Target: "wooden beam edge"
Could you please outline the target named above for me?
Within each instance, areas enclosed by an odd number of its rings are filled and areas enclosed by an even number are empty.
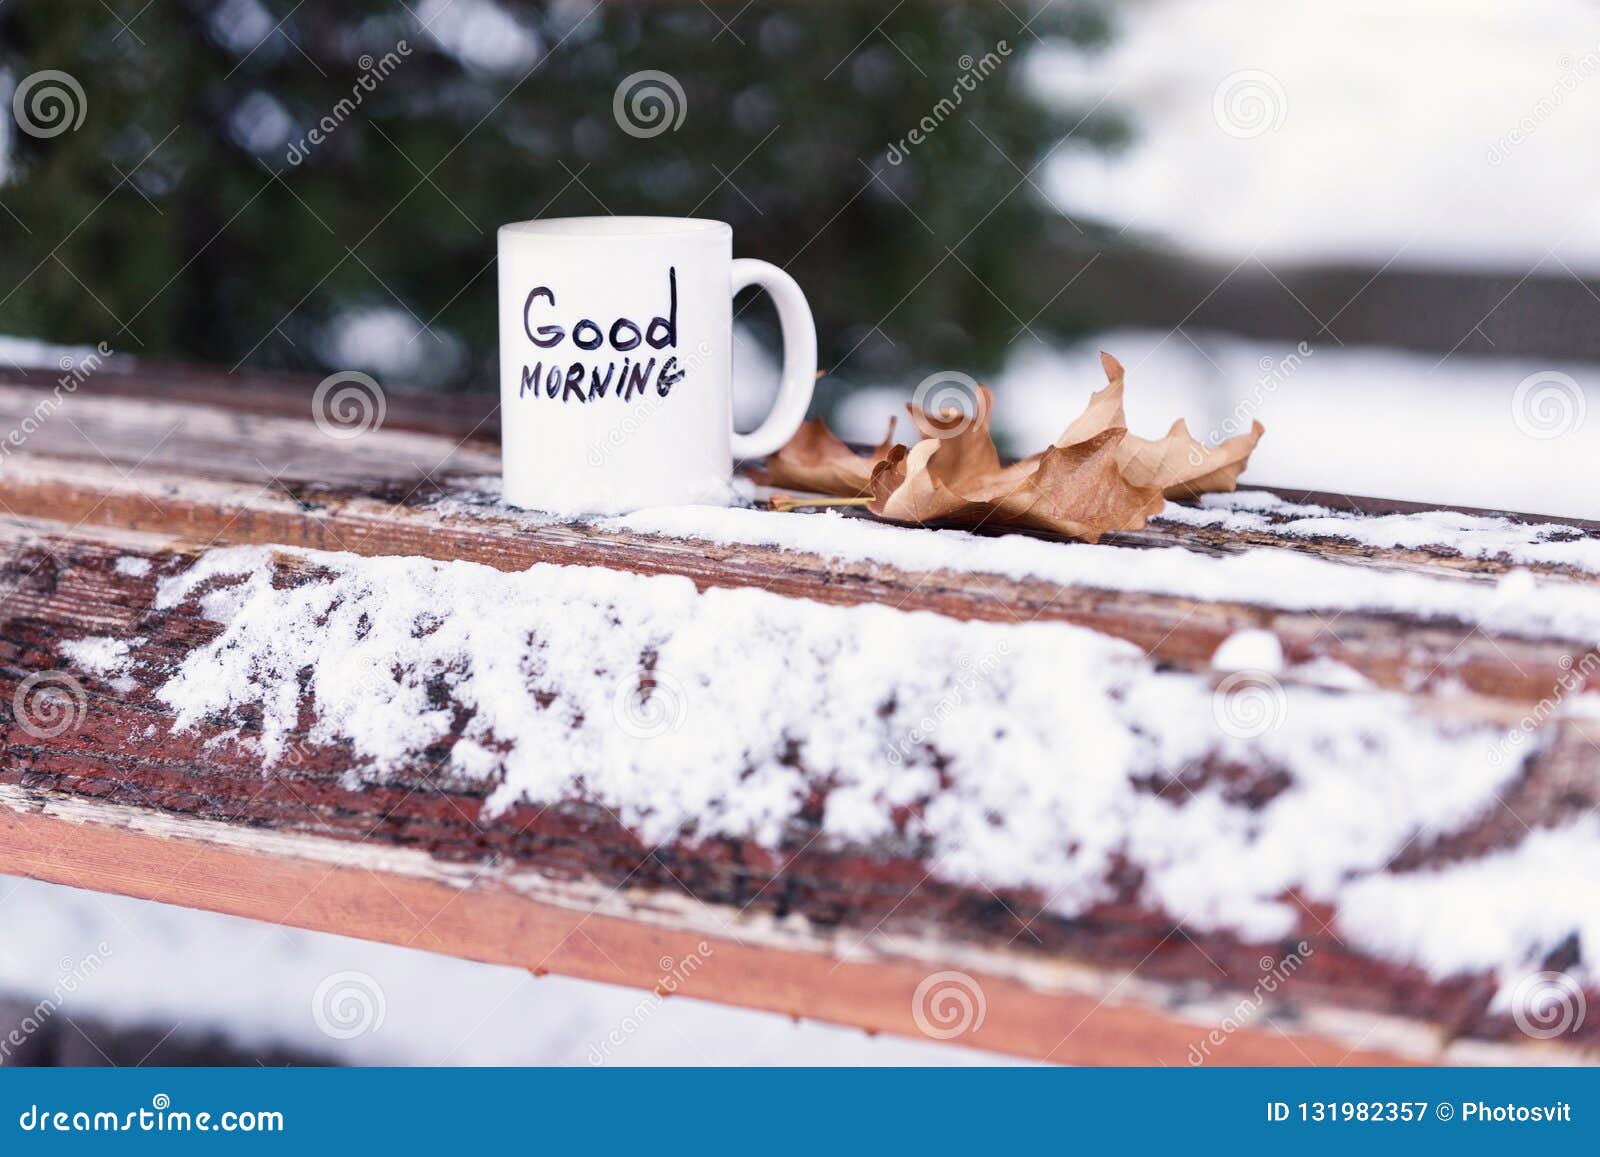
[[[1239,1002],[1225,991],[1195,992],[1066,962],[1018,964],[998,953],[905,936],[873,935],[852,946],[853,933],[828,931],[654,894],[640,898],[616,889],[439,863],[421,852],[399,852],[304,836],[267,833],[0,786],[0,873],[545,972],[919,1038],[917,993],[936,972],[958,972],[983,1014],[951,1042],[1021,1057],[1070,1064],[1382,1065],[1426,1063],[1583,1063],[1582,1055],[1537,1042],[1515,1045],[1447,1041],[1437,1025],[1329,1007],[1294,1009],[1292,1036],[1276,1024],[1238,1027],[1198,1053]]]
[[[1430,681],[1464,685],[1476,694],[1524,705],[1536,704],[1565,674],[1562,658],[1589,648],[1577,638],[1482,636],[1466,622],[1423,620],[1385,612],[1341,613],[1351,644],[1328,630],[1326,616],[1262,603],[1201,603],[1187,597],[960,571],[914,571],[867,559],[837,559],[778,547],[692,542],[663,536],[552,523],[528,526],[358,498],[328,498],[327,504],[309,510],[276,490],[155,471],[139,487],[108,478],[105,467],[36,461],[0,481],[0,512],[18,520],[41,520],[68,526],[67,537],[108,529],[164,537],[162,547],[189,554],[208,546],[257,545],[469,561],[509,571],[537,563],[602,566],[638,573],[682,575],[701,587],[758,587],[775,594],[843,605],[877,603],[998,622],[1063,621],[1128,640],[1159,659],[1193,670],[1208,670],[1215,647],[1237,630],[1265,627],[1279,636],[1291,661],[1333,657],[1385,689],[1411,691]],[[37,524],[28,529],[47,536],[52,528]]]

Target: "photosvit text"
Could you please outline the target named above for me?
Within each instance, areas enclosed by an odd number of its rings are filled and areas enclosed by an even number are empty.
[[[615,381],[614,397],[626,402],[653,386],[658,397],[665,398],[686,374],[675,356],[667,356],[657,367],[657,357],[630,353],[643,345],[653,350],[677,349],[677,291],[675,266],[668,269],[668,304],[665,316],[656,316],[644,325],[625,317],[616,318],[606,330],[591,318],[580,318],[570,328],[547,321],[536,325],[557,302],[555,291],[548,286],[537,286],[528,293],[523,308],[523,326],[528,339],[536,346],[548,350],[569,339],[579,351],[593,351],[608,343],[612,350],[630,355],[591,366],[579,361],[523,364],[518,398],[544,398],[585,404],[606,398]]]
[[[1267,1121],[1273,1123],[1341,1124],[1346,1123],[1419,1123],[1435,1120],[1439,1122],[1459,1121],[1465,1124],[1496,1124],[1571,1123],[1571,1103],[1561,1101],[1543,1105],[1491,1104],[1480,1100],[1431,1102],[1425,1101],[1375,1101],[1316,1101],[1293,1104],[1281,1101],[1268,1101],[1265,1108]]]

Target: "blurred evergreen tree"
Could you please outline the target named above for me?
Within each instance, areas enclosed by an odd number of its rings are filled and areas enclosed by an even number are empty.
[[[10,121],[0,218],[0,331],[68,342],[104,341],[133,355],[310,370],[362,368],[438,390],[494,386],[494,227],[531,216],[625,213],[714,216],[734,224],[737,253],[786,265],[808,292],[817,317],[823,363],[858,381],[947,367],[986,373],[1036,309],[1022,273],[1064,221],[1024,175],[1071,130],[1070,148],[1105,145],[1123,133],[1114,116],[1045,109],[1024,81],[1026,55],[1042,43],[1073,50],[1105,38],[1096,13],[1060,3],[1040,13],[986,2],[952,6],[757,0],[746,7],[497,0],[413,0],[412,7],[365,0],[174,0],[142,8],[133,0],[0,7],[0,62],[14,87],[42,69],[66,72],[81,86],[87,106],[81,128],[39,138]],[[668,73],[684,90],[682,124],[650,137],[628,133],[612,111],[621,81],[643,69]],[[379,350],[361,367],[340,334],[375,334]],[[1000,64],[961,92],[960,108],[940,106],[988,55]],[[937,123],[920,145],[905,142],[925,117]],[[326,117],[335,125],[318,144],[307,133]],[[761,329],[771,324],[766,305],[745,314]]]

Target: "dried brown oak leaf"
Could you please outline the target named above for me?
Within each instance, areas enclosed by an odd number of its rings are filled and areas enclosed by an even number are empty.
[[[1050,448],[1009,466],[1002,466],[990,433],[993,394],[980,386],[973,415],[950,408],[935,414],[912,404],[907,408],[922,440],[908,449],[888,439],[867,456],[856,455],[820,422],[811,422],[768,464],[771,482],[853,498],[866,494],[869,511],[892,521],[1044,530],[1093,541],[1107,532],[1142,528],[1167,498],[1190,497],[1211,490],[1232,490],[1263,430],[1257,422],[1250,433],[1208,448],[1191,437],[1180,419],[1162,440],[1140,439],[1127,432],[1123,404],[1123,368],[1111,355],[1101,354],[1108,381]]]
[[[820,419],[806,420],[786,445],[766,460],[766,481],[771,485],[845,497],[856,497],[867,494],[874,466],[886,457],[894,446],[893,436],[896,423],[891,417],[885,440],[866,456],[859,455],[829,430],[825,422]]]
[[[1072,444],[1052,447],[1011,467],[1002,467],[989,430],[994,397],[986,387],[979,387],[975,414],[965,415],[948,410],[936,415],[913,406],[907,407],[918,430],[928,436],[907,451],[896,447],[874,472],[869,510],[882,517],[905,522],[939,521],[958,525],[1016,527],[1044,530],[1093,541],[1109,531],[1139,528],[1164,505],[1161,492],[1153,487],[1132,485],[1122,474],[1116,457],[1127,432],[1122,426],[1105,429]]]
[[[1118,449],[1118,462],[1126,479],[1136,486],[1156,486],[1169,499],[1192,499],[1205,492],[1232,491],[1265,429],[1259,422],[1253,422],[1251,431],[1209,448],[1191,436],[1183,419],[1175,421],[1164,438],[1152,441],[1129,434]],[[1110,354],[1100,354],[1109,385],[1092,396],[1088,408],[1057,441],[1058,446],[1082,440],[1101,429],[1127,425],[1123,409],[1124,369]]]
[[[929,439],[909,449],[897,446],[874,473],[869,510],[882,517],[903,522],[940,522],[971,527],[1024,528],[1053,532],[1094,542],[1107,532],[1141,528],[1164,504],[1160,490],[1129,485],[1116,463],[1117,444],[1127,435],[1124,428],[1113,428],[1072,446],[1049,448],[1040,455],[991,475],[974,477],[960,487],[940,481],[935,465],[944,443]]]

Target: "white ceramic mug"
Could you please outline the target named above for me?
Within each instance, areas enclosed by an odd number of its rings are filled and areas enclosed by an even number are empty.
[[[504,499],[513,505],[570,514],[619,513],[651,506],[729,501],[733,459],[761,457],[781,447],[801,424],[813,393],[817,359],[814,322],[801,290],[787,273],[763,261],[732,258],[731,226],[711,220],[646,217],[591,217],[524,221],[498,230],[500,364]],[[757,430],[744,435],[732,431],[732,296],[747,286],[763,286],[777,305],[784,345],[782,379],[773,410]]]

